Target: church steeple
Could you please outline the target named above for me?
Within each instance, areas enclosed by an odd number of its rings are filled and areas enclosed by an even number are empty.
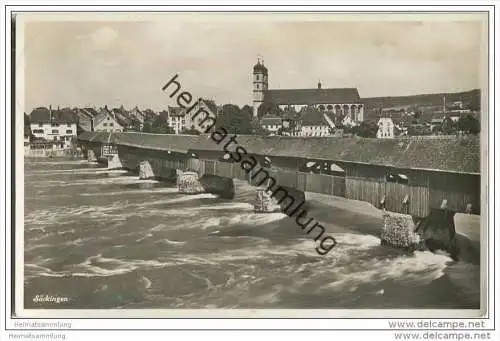
[[[264,65],[263,60],[259,56],[256,64],[254,65],[253,70],[253,116],[257,118],[258,110],[259,106],[264,102],[264,93],[268,88],[268,69]]]

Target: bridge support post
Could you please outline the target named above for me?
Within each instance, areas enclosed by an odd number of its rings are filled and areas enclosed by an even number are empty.
[[[196,194],[206,192],[200,182],[199,178],[198,173],[189,171],[187,172],[182,172],[178,174],[177,181],[177,185],[179,193],[188,194]]]
[[[431,209],[430,214],[422,220],[422,222],[419,227],[419,232],[422,236],[425,242],[425,244],[430,251],[434,251],[440,249],[449,252],[452,257],[456,257],[458,253],[456,246],[456,233],[454,220],[455,212],[452,211],[445,208],[446,209]]]
[[[88,162],[97,162],[97,158],[95,153],[93,149],[92,148],[88,148],[87,153],[87,158]]]
[[[142,180],[148,180],[156,178],[152,168],[150,163],[146,160],[147,161],[141,161],[139,165],[139,179]]]
[[[117,152],[116,154],[109,155],[108,158],[108,164],[107,168],[111,170],[114,169],[122,169],[123,167],[119,156]]]
[[[381,243],[392,247],[401,248],[410,251],[423,248],[423,242],[419,234],[415,233],[415,224],[412,217],[410,215],[384,211],[384,226],[381,235]]]

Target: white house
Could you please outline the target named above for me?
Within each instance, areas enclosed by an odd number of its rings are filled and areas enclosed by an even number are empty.
[[[168,125],[174,130],[175,134],[180,134],[184,129],[188,129],[192,126],[188,116],[186,118],[186,109],[179,107],[172,107],[168,106]]]
[[[395,136],[395,127],[393,122],[391,118],[384,117],[379,119],[378,124],[377,138],[394,138]]]
[[[308,110],[301,113],[300,123],[300,127],[299,136],[330,136],[332,130],[336,127],[331,127],[329,122],[330,120],[327,121],[323,112],[314,110]]]
[[[30,126],[33,136],[39,139],[43,139],[49,141],[54,141],[61,142],[63,148],[67,148],[71,147],[72,141],[77,135],[77,123],[78,121],[77,114],[69,108],[64,108],[60,110],[53,110],[50,108],[40,107],[33,110],[30,114]]]
[[[300,132],[300,136],[330,136],[330,129],[327,125],[323,124],[309,124],[307,125],[302,125],[301,128]]]
[[[280,117],[268,115],[263,117],[260,122],[260,125],[265,129],[271,134],[277,134],[278,130],[283,127],[282,123],[282,119]]]

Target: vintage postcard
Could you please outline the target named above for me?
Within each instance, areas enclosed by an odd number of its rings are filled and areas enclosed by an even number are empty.
[[[488,12],[415,13],[145,12],[18,13],[12,16],[15,87],[16,156],[15,311],[18,317],[366,317],[446,317],[479,318],[487,313],[488,281],[488,162]]]

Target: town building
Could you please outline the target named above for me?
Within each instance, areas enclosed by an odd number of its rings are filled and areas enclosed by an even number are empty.
[[[94,131],[93,124],[94,117],[98,115],[98,112],[93,108],[88,107],[86,108],[76,108],[75,111],[78,117],[78,126],[81,131],[85,131],[90,132]]]
[[[143,113],[137,106],[128,112],[129,119],[130,118],[131,118],[137,122],[139,122],[139,126],[140,130],[142,130],[144,126],[145,117],[145,113]]]
[[[142,129],[143,125],[140,120],[135,117],[135,116],[130,114],[122,105],[120,108],[116,108],[110,109],[106,106],[99,111],[107,111],[116,121],[121,127],[122,131],[139,131]]]
[[[151,109],[146,109],[142,111],[142,112],[144,116],[144,121],[148,121],[153,122],[158,118],[158,114],[154,111]]]
[[[213,127],[217,119],[217,112],[213,112],[206,103],[206,102],[200,99],[196,103],[187,109],[185,109],[186,113],[185,118],[187,122],[185,126],[186,129],[194,128],[200,131],[200,132],[204,132]],[[211,117],[213,119],[208,119],[207,117]],[[186,111],[189,110],[189,113]]]
[[[180,107],[170,107],[169,105],[168,110],[168,125],[174,130],[175,134],[180,134],[183,130],[191,128],[190,127],[189,117],[188,119],[186,116],[186,111],[184,108]]]
[[[35,139],[56,142],[60,142],[64,149],[71,147],[73,139],[77,137],[77,129],[78,117],[76,113],[69,108],[64,108],[60,110],[52,110],[52,108],[39,107],[32,111],[29,116],[31,132]]]
[[[270,135],[274,135],[278,134],[278,132],[283,126],[282,118],[277,116],[267,115],[261,119],[260,124],[260,125],[270,133]]]
[[[260,105],[265,103],[277,105],[282,110],[299,112],[303,109],[310,107],[323,111],[330,111],[337,115],[350,116],[353,121],[360,122],[364,120],[364,106],[356,88],[343,88],[323,89],[320,81],[317,88],[307,89],[286,89],[272,90],[268,89],[268,70],[260,58],[257,63],[253,68],[253,116],[257,118]]]
[[[378,120],[377,126],[378,124],[378,130],[376,136],[378,138],[394,138],[395,136],[395,127],[394,123],[392,119],[387,117],[383,117]]]
[[[331,119],[324,113],[318,110],[313,109],[311,110],[304,110],[301,115],[299,126],[300,125],[299,136],[309,137],[310,136],[330,136],[333,131],[335,130],[335,126],[332,119]]]
[[[93,122],[94,132],[123,132],[124,128],[119,122],[116,118],[116,116],[112,114],[109,110],[102,110],[94,117]]]

